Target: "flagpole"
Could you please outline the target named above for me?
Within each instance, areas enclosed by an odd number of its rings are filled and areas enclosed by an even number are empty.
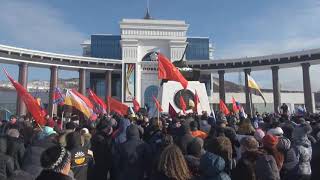
[[[38,122],[37,124],[41,131],[43,131],[43,129]]]
[[[52,103],[52,107],[51,118],[53,118],[54,108],[54,106],[55,108],[54,103]]]
[[[157,120],[158,118],[157,122],[159,126],[160,124],[160,113],[159,109],[157,109],[158,113],[157,114]],[[160,96],[161,84],[161,82],[159,78],[158,79],[159,87],[158,94],[158,98]],[[161,103],[160,106],[161,108]],[[159,102],[160,104],[160,101]]]
[[[61,123],[61,127],[63,130],[63,126],[64,122],[63,124],[64,120],[64,111],[62,111]]]
[[[250,111],[251,119],[253,116],[253,108],[252,95],[251,91],[249,90],[250,106]]]

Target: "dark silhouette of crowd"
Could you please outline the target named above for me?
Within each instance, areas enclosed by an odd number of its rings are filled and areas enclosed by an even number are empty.
[[[226,116],[222,113],[216,113],[215,117],[204,112],[200,115],[195,114],[179,115],[172,117],[168,115],[163,115],[149,119],[147,115],[141,112],[135,115],[121,116],[115,113],[108,115],[100,115],[96,121],[85,120],[75,116],[62,120],[58,117],[51,118],[47,117],[47,126],[40,126],[34,122],[30,116],[17,117],[13,116],[7,121],[1,121],[0,132],[0,180],[73,180],[198,180],[317,180],[320,176],[320,114],[288,115],[286,110],[283,114],[256,113],[253,117],[244,118],[235,113]]]

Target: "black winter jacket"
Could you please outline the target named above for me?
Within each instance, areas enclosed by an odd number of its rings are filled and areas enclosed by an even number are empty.
[[[25,151],[24,143],[20,139],[11,137],[7,137],[7,155],[11,156],[14,160],[14,165],[15,169],[21,169],[22,164]]]

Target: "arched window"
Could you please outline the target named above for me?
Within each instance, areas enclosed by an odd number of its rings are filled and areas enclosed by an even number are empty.
[[[151,59],[151,55],[154,53],[158,53],[154,51],[147,53],[142,59],[142,61],[155,61]]]

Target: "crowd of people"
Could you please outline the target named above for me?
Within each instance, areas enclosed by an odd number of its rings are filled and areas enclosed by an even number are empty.
[[[77,116],[64,120],[57,117],[47,117],[47,126],[40,126],[36,124],[27,116],[19,117],[13,116],[7,121],[1,121],[0,134],[0,179],[19,180],[109,180],[218,180],[315,180],[319,178],[320,156],[320,115],[316,114],[292,115],[284,114],[261,114],[257,113],[252,117],[244,118],[235,113],[226,116],[222,113],[216,113],[216,116],[211,116],[204,112],[200,115],[194,114],[180,115],[173,117],[164,114],[160,117],[150,118],[144,113],[138,113],[134,115],[124,116],[114,113],[107,115],[100,115],[97,120],[93,121],[79,119]]]

